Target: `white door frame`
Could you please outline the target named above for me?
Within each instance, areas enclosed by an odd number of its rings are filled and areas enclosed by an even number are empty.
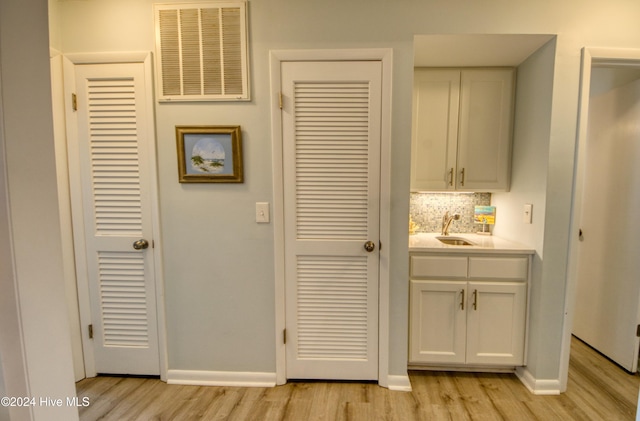
[[[560,372],[560,392],[566,391],[567,387],[571,341],[577,284],[577,277],[579,260],[578,255],[578,235],[579,231],[584,179],[586,171],[586,152],[590,95],[590,88],[592,67],[606,65],[610,67],[636,67],[640,69],[640,49],[598,48],[584,47],[582,51],[581,73],[576,150],[576,162],[574,172],[574,184],[570,232],[569,251],[565,305]]]
[[[379,385],[389,387],[389,291],[390,277],[389,268],[391,173],[391,115],[392,49],[362,49],[348,50],[281,50],[271,51],[270,58],[272,141],[273,182],[274,196],[273,210],[274,238],[275,300],[276,384],[286,384],[286,351],[283,335],[285,324],[285,263],[284,240],[284,210],[282,124],[279,103],[279,98],[281,75],[281,63],[287,61],[348,61],[371,60],[380,61],[383,67],[382,82],[381,149],[380,177],[380,242],[381,240],[379,275],[379,360],[378,365]]]
[[[62,249],[67,311],[69,315],[75,380],[78,381],[85,378],[85,371],[82,344],[77,292],[77,285],[75,271],[75,259],[73,243],[73,235],[72,216],[70,202],[69,177],[67,148],[63,72],[63,54],[57,50],[50,48],[51,77],[52,85],[52,102],[54,126],[54,137],[59,207],[62,236]]]
[[[79,53],[65,55],[63,64],[64,70],[65,102],[69,166],[69,173],[80,174],[77,159],[70,159],[78,156],[78,129],[77,114],[72,111],[71,94],[75,89],[75,65],[84,64],[140,63],[144,65],[146,89],[148,96],[146,105],[148,130],[153,141],[148,144],[150,161],[152,200],[152,228],[155,248],[154,271],[155,278],[158,333],[158,344],[160,363],[160,377],[165,382],[167,377],[166,325],[164,299],[164,287],[162,265],[162,243],[160,234],[157,165],[155,137],[155,119],[153,91],[152,57],[150,52],[126,52],[122,53]],[[92,323],[86,259],[84,230],[76,228],[73,233],[76,257],[76,271],[83,352],[86,377],[92,377],[96,375],[94,351],[86,326]],[[70,180],[70,190],[78,192],[82,189],[76,176]],[[71,199],[73,208],[82,208],[81,196],[72,194]]]

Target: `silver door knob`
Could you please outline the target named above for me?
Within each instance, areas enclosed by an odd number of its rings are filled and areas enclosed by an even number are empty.
[[[133,248],[136,250],[140,250],[148,248],[149,244],[147,240],[143,239],[142,239],[135,241],[133,244]]]
[[[368,252],[370,252],[374,251],[375,247],[375,243],[371,241],[367,241],[364,245],[364,249]]]

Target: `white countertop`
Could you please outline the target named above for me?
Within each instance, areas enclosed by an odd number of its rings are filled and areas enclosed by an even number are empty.
[[[471,234],[466,233],[462,234],[455,233],[447,236],[453,238],[463,238],[475,244],[471,246],[448,245],[439,241],[436,237],[442,236],[438,233],[419,233],[409,236],[409,252],[416,252],[460,253],[486,253],[527,254],[534,254],[535,250],[531,247],[494,236]]]

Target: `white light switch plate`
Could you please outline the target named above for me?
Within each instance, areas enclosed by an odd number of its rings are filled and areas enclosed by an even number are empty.
[[[526,204],[524,205],[523,216],[523,222],[526,224],[532,224],[532,204]]]
[[[256,222],[259,223],[269,223],[270,221],[269,203],[267,202],[256,202]]]

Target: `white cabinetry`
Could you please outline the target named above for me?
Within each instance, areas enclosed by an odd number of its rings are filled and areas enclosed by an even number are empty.
[[[413,191],[507,191],[509,187],[513,102],[514,70],[509,68],[489,69],[440,69],[415,68],[414,76],[411,187]]]
[[[525,337],[527,314],[527,285],[529,269],[529,255],[493,256],[476,256],[411,253],[410,349],[409,362],[413,365],[425,364],[486,367],[490,366],[509,367],[525,365]]]

